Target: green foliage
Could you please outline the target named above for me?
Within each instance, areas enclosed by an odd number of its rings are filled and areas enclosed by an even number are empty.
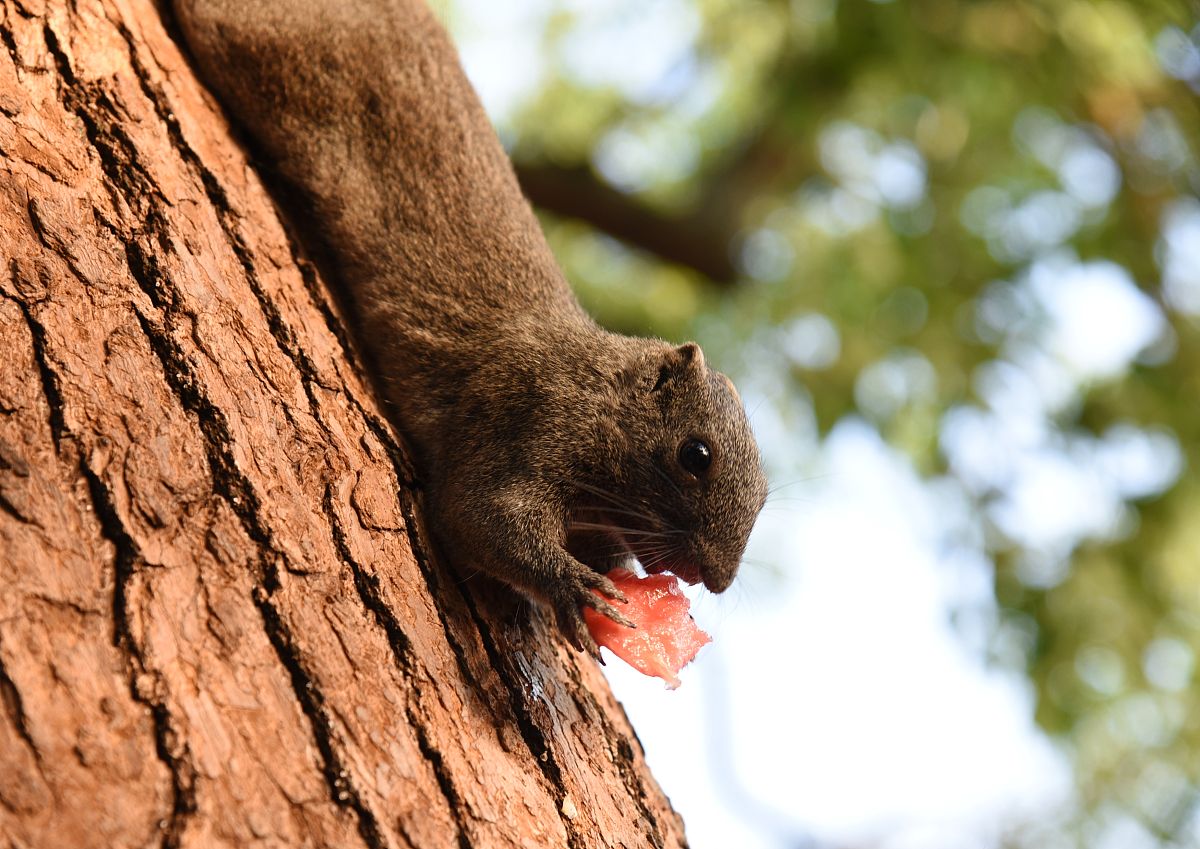
[[[587,37],[606,21],[583,3],[558,6],[544,19],[545,74],[505,123],[517,161],[590,166],[600,179],[667,217],[703,208],[723,222],[742,277],[724,287],[609,238],[577,221],[545,217],[552,243],[589,308],[614,328],[700,340],[738,380],[772,386],[778,403],[809,407],[822,432],[849,414],[867,418],[928,475],[958,477],[975,505],[1003,616],[996,633],[997,659],[1023,664],[1038,693],[1038,720],[1073,751],[1083,805],[1078,834],[1115,815],[1135,816],[1164,846],[1183,845],[1200,787],[1200,692],[1194,670],[1200,639],[1200,234],[1200,98],[1200,34],[1193,5],[1165,0],[793,0],[683,0],[665,4],[663,69],[644,80],[589,52]],[[1110,518],[1036,534],[1017,506],[1038,462],[1097,476],[1097,501],[1113,501]],[[998,467],[983,475],[969,459],[964,432],[1033,429],[1034,437],[1000,436]],[[1112,285],[1070,297],[1072,282],[1099,277]],[[1122,291],[1119,313],[1094,312],[1113,289]],[[649,45],[637,41],[622,60],[637,67]],[[1141,314],[1146,332],[1119,353]],[[1080,354],[1077,333],[1093,339]]]

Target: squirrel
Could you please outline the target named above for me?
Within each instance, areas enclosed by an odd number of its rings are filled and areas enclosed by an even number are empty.
[[[434,538],[453,564],[482,570],[548,605],[574,648],[600,657],[581,615],[585,605],[628,627],[633,625],[609,600],[626,601],[605,573],[636,558],[648,572],[667,571],[721,593],[735,577],[753,524],[766,499],[766,478],[742,402],[729,379],[708,366],[699,346],[609,333],[588,317],[569,289],[448,35],[419,0],[174,0],[176,17],[201,76],[249,136],[260,157],[297,196],[329,255],[393,419],[413,446]]]

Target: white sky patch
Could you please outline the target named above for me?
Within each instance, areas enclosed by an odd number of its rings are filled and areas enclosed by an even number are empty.
[[[1059,179],[1066,191],[1085,207],[1094,208],[1106,207],[1115,197],[1121,185],[1121,173],[1113,158],[1097,146],[1090,144],[1078,144],[1071,147],[1064,155],[1058,166]]]
[[[1091,464],[1075,462],[1058,450],[1045,449],[1029,452],[1009,460],[1014,464],[1013,480],[1000,499],[988,509],[989,514],[1007,537],[1031,548],[1066,555],[1083,538],[1108,539],[1118,530],[1123,517],[1124,505],[1116,490]]]
[[[1022,111],[1014,125],[1014,134],[1017,144],[1048,168],[1055,170],[1064,189],[1084,207],[1104,207],[1110,203],[1119,189],[1121,181],[1120,171],[1112,157],[1097,143],[1095,135],[1082,128],[1062,121],[1053,111],[1040,107],[1031,107]]]
[[[1095,460],[1097,466],[1120,492],[1123,498],[1142,498],[1163,492],[1177,480],[1184,467],[1183,453],[1175,436],[1163,430],[1144,430],[1129,424],[1119,424],[1109,429],[1097,446]]]
[[[819,139],[821,161],[826,170],[848,190],[869,203],[901,209],[916,206],[925,197],[927,177],[924,159],[912,144],[906,141],[886,141],[878,133],[849,122],[837,121],[822,130]]]
[[[1054,426],[1046,418],[1072,405],[1078,399],[1078,386],[1040,351],[1017,350],[1012,360],[992,360],[978,367],[973,377],[975,391],[993,413],[1000,418],[1007,441],[1021,445],[1030,445],[1045,438]]]
[[[1033,192],[995,222],[994,233],[989,239],[989,245],[994,255],[1006,261],[1014,261],[1028,258],[1065,243],[1077,233],[1083,222],[1080,204],[1068,193],[1050,190]]]
[[[1192,198],[1177,201],[1169,207],[1164,217],[1162,236],[1159,245],[1159,258],[1163,275],[1163,285],[1167,299],[1175,308],[1190,315],[1200,315],[1200,202]]]
[[[1028,284],[1050,322],[1042,334],[1042,346],[1068,367],[1080,381],[1114,378],[1123,373],[1140,352],[1154,344],[1166,330],[1165,317],[1153,300],[1139,289],[1125,269],[1116,263],[1104,261],[1081,263],[1058,257],[1035,262],[1029,271]]]
[[[795,318],[785,327],[781,329],[783,350],[790,361],[801,368],[813,370],[822,370],[830,367],[836,363],[841,353],[841,341],[839,331],[832,321],[821,313],[806,313]]]
[[[854,391],[856,404],[863,412],[880,420],[887,420],[906,405],[930,401],[935,397],[937,389],[937,376],[933,367],[925,357],[913,350],[902,349],[893,351],[884,358],[865,367],[859,372]]]
[[[1196,659],[1194,651],[1187,643],[1175,638],[1159,638],[1151,643],[1144,652],[1143,666],[1146,677],[1155,687],[1170,692],[1181,692],[1191,683]]]
[[[1084,539],[1117,539],[1130,530],[1131,515],[1125,501],[1156,495],[1172,486],[1184,469],[1184,457],[1176,437],[1164,429],[1144,429],[1128,423],[1115,425],[1099,437],[1083,431],[1064,433],[1052,427],[1029,374],[1010,363],[995,361],[981,369],[985,377],[976,381],[980,393],[988,402],[989,408],[967,405],[953,408],[944,415],[941,427],[940,446],[955,474],[975,496],[988,496],[986,514],[1006,537],[1028,549],[1023,576],[1036,585],[1051,586],[1066,575],[1067,557]]]
[[[1155,39],[1155,50],[1161,66],[1172,76],[1181,80],[1194,80],[1200,77],[1200,46],[1181,29],[1172,25],[1164,28]]]
[[[897,208],[909,208],[920,202],[925,195],[926,183],[926,169],[924,160],[913,145],[907,142],[894,142],[884,147],[874,161],[872,179],[886,206]]]
[[[701,23],[695,8],[681,0],[658,0],[649,4],[636,0],[592,0],[586,3],[573,3],[578,16],[576,23],[563,39],[559,47],[560,59],[566,72],[585,85],[600,87],[615,87],[627,98],[637,103],[654,103],[662,97],[662,85],[669,83],[672,89],[677,88],[681,80],[670,80],[673,71],[692,64],[694,43]]]
[[[611,663],[608,675],[641,735],[652,769],[688,823],[689,838],[696,849],[793,846],[804,833],[843,844],[954,849],[995,846],[1001,830],[1051,812],[1069,797],[1069,768],[1032,723],[1032,697],[1021,676],[985,667],[950,626],[950,599],[991,605],[988,581],[966,580],[942,559],[946,516],[915,473],[863,423],[853,420],[837,426],[825,444],[829,473],[810,487],[809,500],[765,512],[748,556],[789,565],[782,578],[748,565],[730,597],[701,596],[695,614],[716,638],[674,693],[664,692],[656,683]]]
[[[668,122],[656,122],[638,127],[618,126],[599,139],[593,151],[593,161],[609,183],[627,192],[643,189],[657,181],[670,181],[683,179],[694,171],[700,160],[700,151],[696,140],[686,127]]]
[[[503,129],[526,99],[535,94],[543,84],[547,70],[544,52],[541,48],[541,35],[553,6],[550,0],[520,0],[499,4],[482,0],[455,0],[454,37],[465,70],[493,122]]]
[[[1015,417],[1003,418],[979,407],[963,405],[951,409],[944,415],[940,430],[940,445],[955,474],[973,493],[982,494],[990,490],[1008,487],[1014,475],[1013,458],[1017,453],[1039,445],[1044,437],[1044,420],[1026,417],[1027,427],[1013,428]]]
[[[805,220],[826,234],[837,237],[849,235],[866,227],[878,218],[879,210],[876,204],[860,195],[845,188],[807,185],[796,193],[796,203]]]

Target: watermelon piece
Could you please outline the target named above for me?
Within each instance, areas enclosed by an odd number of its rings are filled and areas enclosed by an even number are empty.
[[[663,679],[671,690],[680,685],[677,672],[694,658],[701,647],[711,642],[711,637],[697,626],[689,612],[690,602],[680,589],[678,578],[673,575],[660,574],[641,577],[626,569],[613,569],[606,576],[628,597],[628,604],[610,599],[611,604],[639,626],[635,630],[619,624],[590,608],[584,607],[582,612],[589,631],[598,645],[606,647],[635,669],[646,675]]]

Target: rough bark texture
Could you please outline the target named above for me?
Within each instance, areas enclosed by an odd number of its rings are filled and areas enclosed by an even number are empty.
[[[463,580],[438,563],[423,540],[418,493],[404,455],[347,349],[336,306],[279,221],[278,212],[149,0],[6,0],[0,25],[0,670],[0,847],[208,847],[237,846],[503,847],[682,846],[682,825],[649,775],[628,723],[593,664],[570,651],[530,605],[477,578]]]

